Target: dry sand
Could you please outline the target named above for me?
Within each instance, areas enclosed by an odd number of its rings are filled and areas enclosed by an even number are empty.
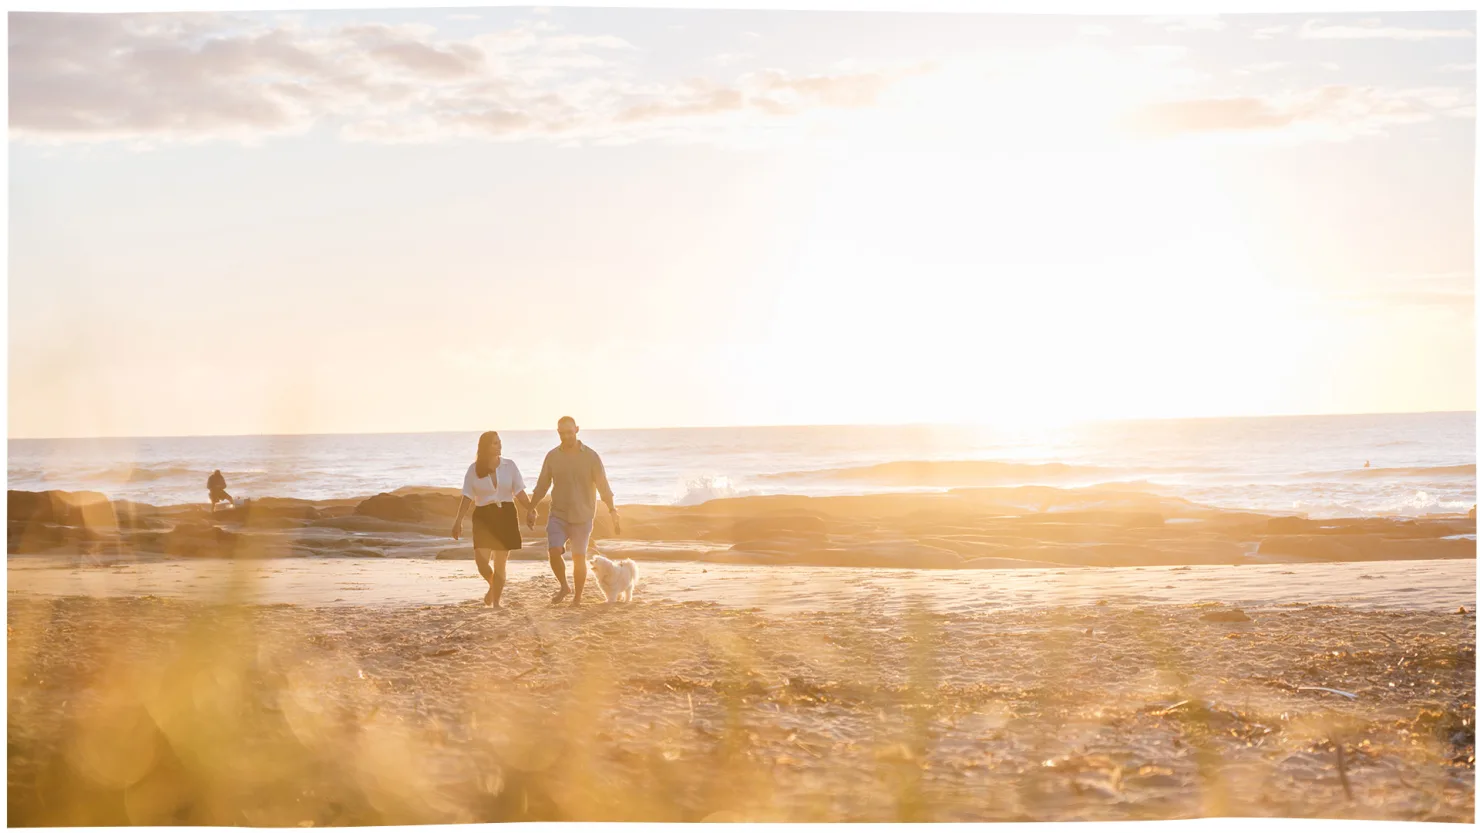
[[[510,609],[498,613],[474,604],[235,605],[156,597],[50,598],[11,592],[9,612],[9,807],[12,824],[320,824],[464,822],[528,819],[981,820],[1178,818],[1220,814],[1468,821],[1473,817],[1474,615],[1311,605],[1244,608],[1131,602],[930,612],[876,593],[811,589],[825,604],[748,610],[701,601],[662,601],[679,570],[655,574],[651,592],[631,606],[546,607],[551,580],[521,571],[510,584]],[[744,584],[740,568],[709,568],[717,586]],[[1355,694],[1354,699],[1301,686],[1322,686]],[[935,586],[960,574],[932,571]]]
[[[553,582],[541,561],[512,561],[506,611],[485,610],[466,542],[452,544],[446,494],[313,504],[265,501],[206,526],[198,507],[144,507],[11,493],[8,578],[8,804],[12,824],[300,825],[538,820],[1104,820],[1236,815],[1471,821],[1474,807],[1475,519],[1319,521],[1222,512],[1131,494],[1033,488],[880,498],[758,498],[686,507],[624,507],[624,538],[599,527],[602,549],[640,559],[645,576],[635,604],[548,608]],[[517,558],[539,558],[543,542],[531,536]]]

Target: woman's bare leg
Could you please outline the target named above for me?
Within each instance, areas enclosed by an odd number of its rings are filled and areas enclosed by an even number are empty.
[[[492,584],[492,594],[493,600],[492,607],[497,608],[501,607],[501,598],[506,582],[508,551],[493,551],[494,564]]]
[[[475,559],[479,574],[489,583],[489,589],[484,598],[485,605],[495,605],[497,599],[494,588],[495,580],[495,574],[490,565],[490,556],[495,551],[484,549],[475,549]]]

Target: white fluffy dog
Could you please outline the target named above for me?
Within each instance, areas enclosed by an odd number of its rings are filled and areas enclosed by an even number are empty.
[[[639,579],[639,571],[636,562],[631,559],[625,559],[614,561],[600,554],[593,554],[590,559],[591,567],[608,604],[618,601],[631,602]]]

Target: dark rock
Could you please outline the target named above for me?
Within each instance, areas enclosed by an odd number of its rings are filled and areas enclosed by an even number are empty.
[[[423,520],[424,513],[420,505],[410,497],[381,493],[363,501],[356,506],[354,514],[383,520],[415,523]]]
[[[1287,560],[1332,561],[1406,560],[1452,558],[1475,558],[1476,541],[1464,539],[1393,537],[1370,533],[1360,534],[1322,534],[1269,536],[1260,541],[1258,551],[1261,555],[1282,557]]]
[[[320,512],[311,505],[294,501],[264,499],[246,501],[234,507],[217,510],[212,517],[214,521],[272,528],[287,528],[320,518]]]
[[[159,543],[166,554],[183,557],[234,557],[237,553],[244,536],[218,527],[193,524],[182,524],[159,537]]]
[[[1295,517],[1276,517],[1270,519],[1266,525],[1266,532],[1273,534],[1298,534],[1306,532],[1319,525],[1305,518]]]
[[[382,493],[362,501],[355,507],[354,514],[383,520],[407,523],[419,523],[445,517],[449,520],[454,517],[461,498],[443,494],[407,494],[403,495]]]
[[[808,515],[791,515],[793,516],[747,517],[720,520],[709,533],[702,536],[705,540],[728,540],[733,542],[754,541],[775,541],[782,540],[814,547],[825,544],[827,537],[827,526],[821,518]]]
[[[51,524],[99,529],[118,529],[118,520],[114,508],[105,495],[95,492],[72,492],[58,491],[32,492],[8,490],[8,520],[30,523]]]
[[[427,535],[428,527],[425,523],[418,523],[391,521],[373,517],[356,515],[349,516],[324,518],[306,523],[307,527],[315,529],[334,529],[358,533],[394,534],[398,533]]]

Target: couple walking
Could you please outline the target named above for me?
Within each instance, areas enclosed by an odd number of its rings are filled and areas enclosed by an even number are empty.
[[[451,534],[455,541],[461,537],[464,518],[472,507],[473,544],[478,571],[490,586],[483,602],[498,609],[505,583],[508,553],[522,547],[519,525],[520,520],[533,531],[539,503],[550,492],[551,506],[546,527],[549,563],[560,586],[550,603],[557,604],[571,594],[571,605],[580,605],[587,575],[586,557],[593,529],[597,493],[608,508],[616,532],[620,534],[620,519],[601,459],[597,453],[579,441],[576,421],[567,415],[556,424],[561,444],[546,454],[532,498],[526,493],[524,481],[515,461],[502,457],[501,440],[496,432],[485,432],[479,439],[476,458],[465,476],[459,508]],[[568,544],[574,561],[574,594],[567,580],[563,554]]]

